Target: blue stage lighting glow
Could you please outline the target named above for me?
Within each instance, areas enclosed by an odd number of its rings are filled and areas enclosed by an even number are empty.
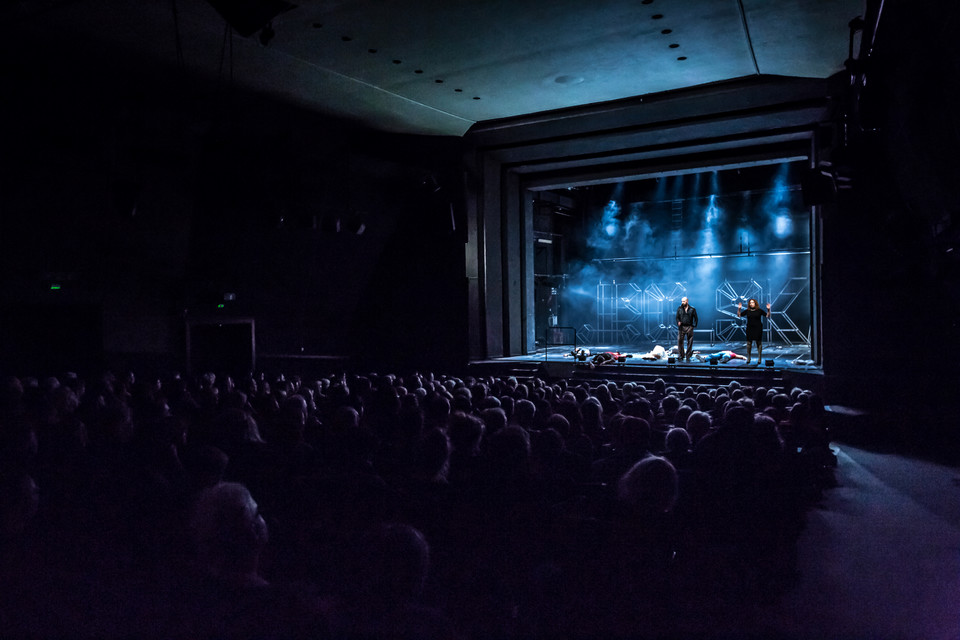
[[[713,253],[717,251],[719,247],[718,246],[716,235],[713,229],[709,228],[701,232],[700,237],[700,241],[698,245],[698,250],[702,253]]]
[[[609,200],[604,209],[603,216],[603,227],[604,233],[609,237],[614,237],[619,229],[619,221],[617,217],[622,209],[616,200]]]
[[[791,235],[793,230],[793,224],[791,218],[787,215],[780,213],[774,219],[774,232],[777,238],[783,239]]]
[[[567,287],[564,292],[567,297],[581,297],[585,299],[589,299],[591,301],[595,298],[596,292],[595,287],[589,287],[581,284],[579,285],[572,285]]]
[[[735,310],[735,301],[722,312],[714,308],[719,284],[757,281],[767,296],[802,285],[810,270],[809,210],[800,206],[800,190],[786,162],[783,166],[748,167],[741,172],[709,170],[690,175],[663,175],[633,183],[596,185],[585,202],[588,208],[579,232],[571,229],[561,297],[563,301],[563,325],[586,327],[584,341],[620,339],[624,322],[631,325],[637,336],[657,335],[672,324],[671,316],[681,294],[688,296],[700,310],[702,326],[713,327],[717,320],[729,321]],[[809,310],[801,298],[792,310],[804,327]],[[727,190],[720,189],[721,177]]]
[[[707,224],[712,224],[716,222],[720,215],[720,210],[716,203],[716,194],[711,194],[708,201],[708,205],[705,211],[705,216]]]

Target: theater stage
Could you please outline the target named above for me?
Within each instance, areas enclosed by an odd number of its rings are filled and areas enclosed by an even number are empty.
[[[573,347],[569,345],[542,347],[532,354],[485,359],[471,362],[471,371],[495,375],[537,375],[549,379],[612,380],[651,383],[657,378],[662,378],[670,384],[722,384],[734,379],[746,384],[772,386],[799,386],[813,390],[821,389],[822,382],[822,368],[812,360],[809,345],[764,344],[762,363],[758,364],[755,352],[750,366],[743,360],[732,360],[726,363],[712,364],[708,361],[670,362],[666,359],[648,360],[641,357],[654,349],[655,344],[625,347],[618,345],[576,345],[589,350],[591,355],[581,362],[572,356]],[[745,342],[719,343],[694,344],[694,352],[704,357],[725,350],[746,356]],[[591,367],[592,356],[601,352],[615,352],[625,356],[621,361]]]

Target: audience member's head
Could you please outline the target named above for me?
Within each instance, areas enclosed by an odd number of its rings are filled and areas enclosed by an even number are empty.
[[[215,425],[215,444],[229,454],[233,453],[239,448],[250,443],[263,443],[257,424],[252,415],[240,409],[227,409],[218,416]]]
[[[378,526],[364,536],[362,541],[358,576],[360,589],[359,597],[364,599],[364,607],[386,606],[388,609],[416,602],[420,597],[430,569],[430,548],[424,535],[417,529],[406,524],[392,523]]]
[[[514,416],[516,424],[528,430],[532,428],[535,420],[536,412],[536,406],[530,400],[524,399],[520,399],[516,401],[514,408]]]
[[[0,535],[0,539],[14,537],[23,533],[38,511],[40,500],[40,491],[32,476],[25,473],[17,473],[4,476],[0,481]]]
[[[212,445],[203,445],[198,447],[188,448],[181,459],[188,478],[194,488],[199,490],[217,485],[222,481],[230,458],[223,451]]]
[[[650,426],[648,422],[641,418],[631,416],[627,416],[620,422],[619,429],[619,437],[620,445],[629,449],[647,450],[650,445]]]
[[[449,464],[450,443],[446,434],[442,429],[435,427],[423,434],[418,443],[414,453],[414,467],[418,475],[422,478],[433,482],[446,481]]]
[[[665,447],[666,451],[676,454],[686,452],[690,449],[692,442],[689,434],[684,428],[676,427],[668,431],[665,438]]]
[[[649,455],[635,464],[620,478],[618,485],[618,496],[620,500],[642,513],[667,513],[674,507],[678,494],[678,476],[675,468],[667,459]]]
[[[476,455],[479,450],[480,444],[484,434],[484,422],[477,417],[463,412],[455,412],[450,419],[448,434],[453,451],[463,455]]]
[[[529,470],[530,442],[529,434],[520,427],[507,426],[491,436],[489,446],[489,460],[495,479],[504,480],[518,479],[526,475]]]
[[[752,423],[752,415],[750,411],[736,403],[730,402],[727,407],[724,414],[724,427],[731,430],[743,433],[748,431]]]
[[[661,408],[666,419],[670,421],[682,404],[676,396],[665,396],[661,401]]]
[[[685,427],[690,415],[696,411],[696,410],[689,405],[684,404],[675,412],[673,422],[672,420],[671,426],[681,427]]]
[[[705,435],[709,432],[712,426],[712,420],[709,413],[701,411],[697,411],[690,414],[687,420],[686,429],[694,445]]]
[[[757,445],[758,450],[762,455],[769,456],[776,456],[781,453],[784,444],[776,422],[772,417],[762,413],[758,413],[754,417],[753,427],[754,439]]]
[[[203,489],[194,505],[191,528],[196,546],[198,566],[205,573],[219,580],[240,586],[254,586],[265,583],[259,572],[260,556],[269,539],[267,525],[259,513],[257,504],[245,486],[239,483],[225,482]]]
[[[491,434],[495,433],[506,426],[508,421],[506,414],[501,407],[491,408],[483,409],[480,413],[480,417],[484,424],[486,433]]]

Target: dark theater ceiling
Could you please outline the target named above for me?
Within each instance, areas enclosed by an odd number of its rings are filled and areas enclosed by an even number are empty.
[[[303,0],[269,18],[284,2],[270,0],[21,0],[14,11],[18,34],[36,48],[68,39],[107,49],[114,56],[183,67],[215,81],[220,78],[321,112],[346,117],[385,131],[461,136],[475,123],[643,95],[755,75],[773,75],[824,78],[841,70],[848,53],[851,19],[863,13],[863,0],[556,0],[549,2],[526,0],[411,0],[405,1]],[[225,19],[214,5],[229,17],[234,29],[228,38]]]

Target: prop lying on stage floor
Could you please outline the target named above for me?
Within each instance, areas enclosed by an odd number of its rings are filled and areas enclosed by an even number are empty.
[[[696,354],[694,357],[701,362],[713,363],[714,359],[718,364],[724,364],[733,360],[747,360],[746,356],[739,355],[729,350],[722,350],[711,354]]]
[[[654,362],[659,361],[667,361],[671,358],[678,358],[679,351],[677,346],[672,346],[668,349],[658,345],[647,353],[630,354],[613,351],[602,351],[595,353],[586,348],[575,348],[569,353],[565,353],[563,357],[571,357],[580,362],[589,362],[591,368],[608,364],[624,364],[628,358],[636,358],[641,360]],[[749,360],[746,356],[741,355],[729,350],[720,350],[715,352],[703,354],[698,351],[693,352],[692,357],[700,363],[717,364],[725,364],[735,360]]]
[[[678,352],[678,346],[673,346],[667,349],[657,344],[651,351],[641,354],[627,354],[614,351],[603,351],[592,355],[590,350],[585,348],[576,348],[568,354],[564,354],[564,357],[571,357],[580,362],[586,362],[589,357],[591,368],[606,364],[613,364],[617,363],[622,364],[629,358],[637,358],[648,361],[653,361],[666,360],[671,357],[676,357]]]

